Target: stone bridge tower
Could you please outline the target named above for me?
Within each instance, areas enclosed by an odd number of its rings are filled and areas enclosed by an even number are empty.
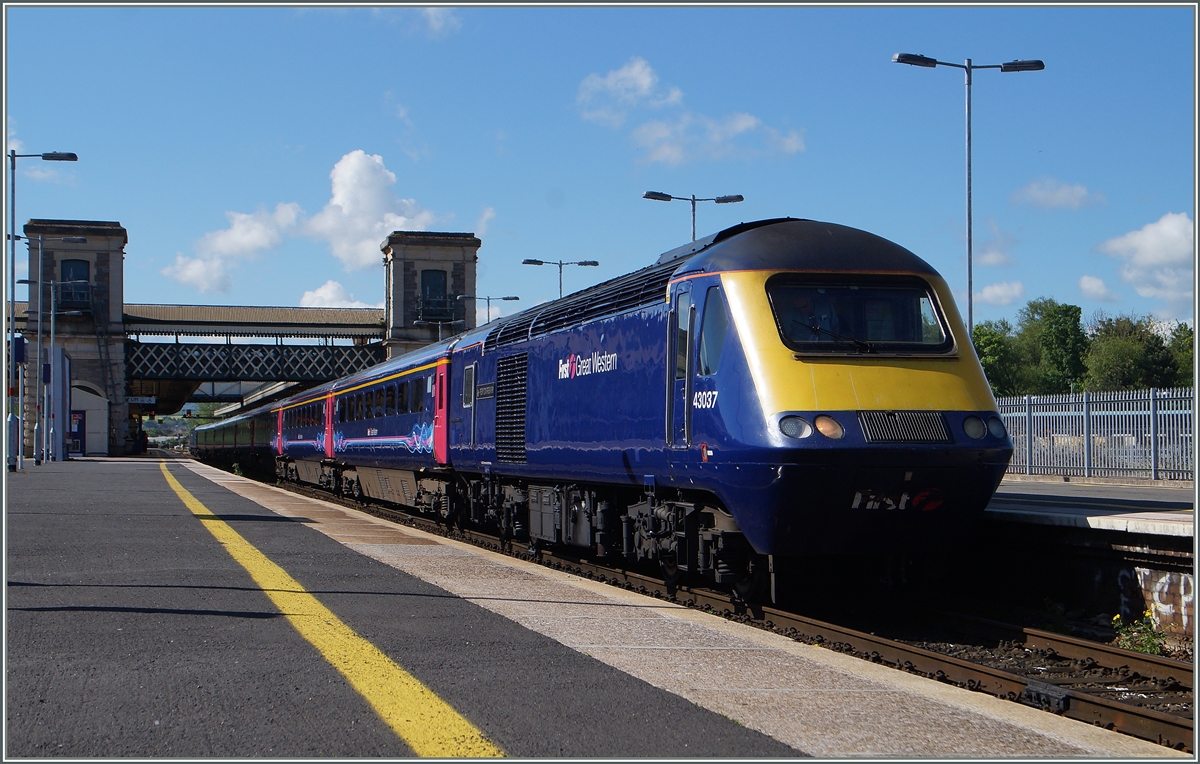
[[[454,233],[395,231],[380,245],[385,269],[385,348],[389,359],[476,326],[475,298],[477,254],[482,242],[472,233]]]
[[[123,269],[124,249],[129,237],[119,222],[32,219],[23,227],[29,250],[29,279],[41,281],[30,285],[25,334],[32,360],[36,354],[40,313],[42,361],[53,366],[48,414],[54,414],[55,452],[62,457],[69,453],[120,455],[127,453],[128,413],[125,392]],[[38,406],[37,363],[26,363],[24,409],[31,412]],[[27,416],[23,444],[26,455],[33,455],[33,416]],[[50,348],[52,307],[54,311],[54,354]],[[87,240],[78,243],[63,238]]]

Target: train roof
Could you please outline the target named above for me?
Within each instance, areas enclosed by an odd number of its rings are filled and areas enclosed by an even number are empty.
[[[762,269],[831,272],[893,272],[936,274],[935,270],[912,252],[882,237],[852,227],[803,219],[779,218],[743,223],[663,253],[654,264],[493,322],[486,327],[485,351],[517,343],[589,321],[650,306],[664,301],[670,280],[688,273]]]

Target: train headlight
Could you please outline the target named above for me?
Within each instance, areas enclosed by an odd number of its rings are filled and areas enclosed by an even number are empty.
[[[817,430],[830,439],[839,439],[843,437],[845,433],[843,428],[836,420],[826,415],[822,415],[815,418],[814,423]]]
[[[984,437],[987,432],[987,426],[982,419],[976,416],[967,416],[963,422],[963,428],[968,437],[978,440]]]
[[[988,430],[994,437],[1002,439],[1006,437],[1007,435],[1006,429],[1001,419],[997,417],[990,417],[987,424]]]
[[[813,433],[813,428],[811,424],[803,418],[796,416],[787,416],[780,419],[779,426],[783,434],[789,437],[799,439],[808,437]]]

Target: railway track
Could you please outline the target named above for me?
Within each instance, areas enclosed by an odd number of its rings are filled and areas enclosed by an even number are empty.
[[[1026,661],[980,659],[979,651],[963,645],[901,641],[759,604],[742,602],[723,592],[700,587],[670,586],[661,579],[633,570],[607,566],[574,556],[542,550],[533,553],[506,545],[499,538],[475,531],[449,527],[444,523],[400,510],[359,502],[298,484],[282,484],[288,490],[346,506],[388,520],[534,561],[552,568],[724,616],[795,639],[975,691],[982,692],[1191,753],[1193,749],[1193,665],[1046,631],[975,618],[967,621],[1007,647],[1008,655],[1025,655]]]

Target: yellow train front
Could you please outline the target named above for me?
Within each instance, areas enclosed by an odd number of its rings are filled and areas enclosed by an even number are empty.
[[[758,553],[790,556],[878,550],[910,550],[947,543],[979,519],[1006,470],[1013,449],[987,382],[945,281],[927,263],[897,244],[854,228],[812,221],[786,220],[754,223],[722,234],[691,255],[683,247],[669,285],[668,356],[676,358],[673,388],[668,390],[668,436],[675,466],[672,483],[686,493],[715,493]]]

